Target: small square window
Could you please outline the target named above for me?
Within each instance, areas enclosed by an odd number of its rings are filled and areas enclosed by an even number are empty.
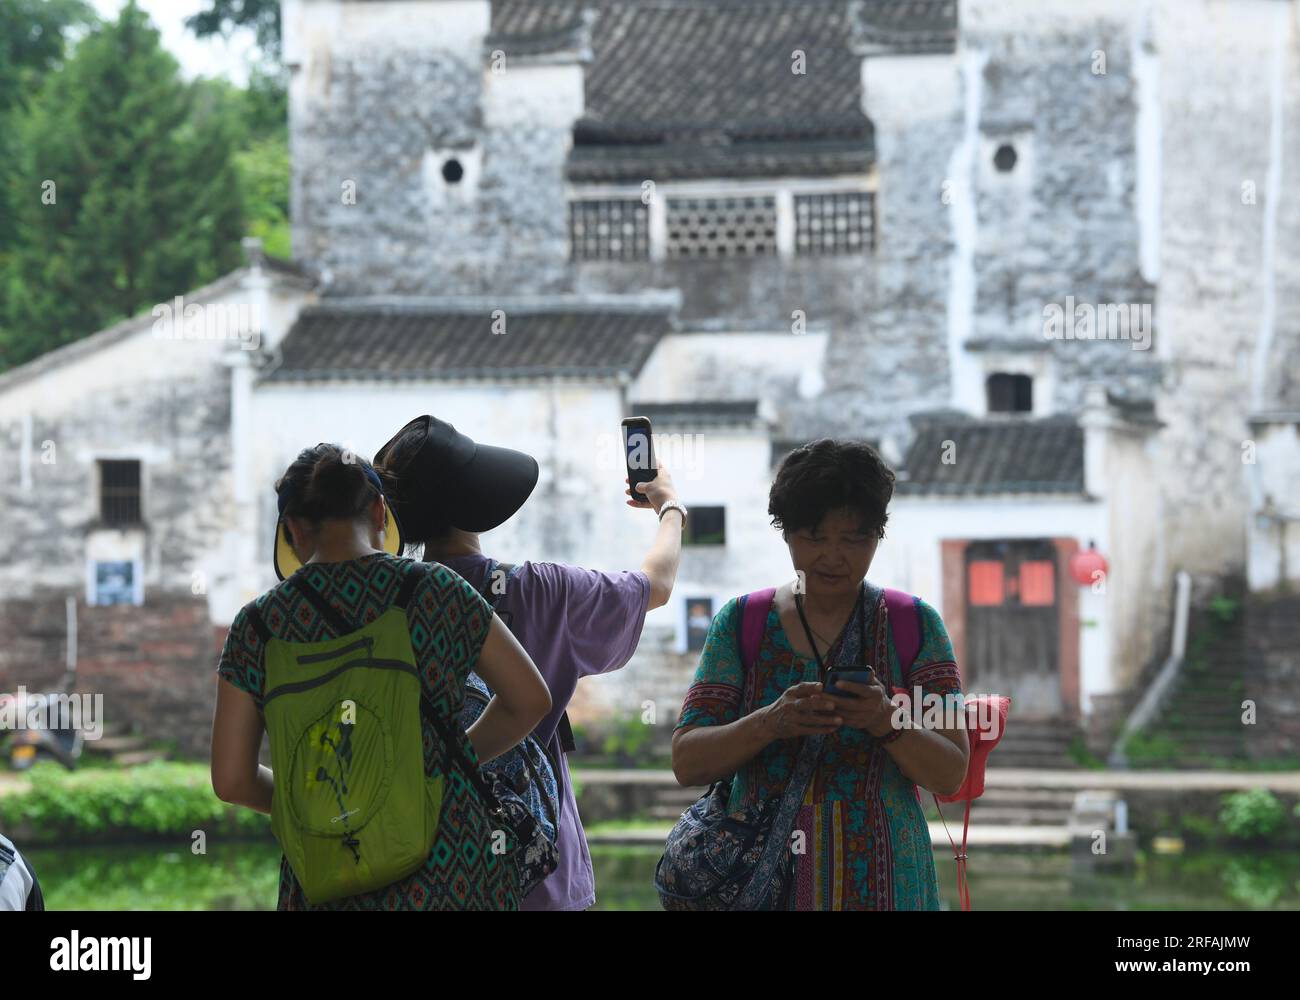
[[[691,507],[689,513],[683,535],[683,545],[703,546],[710,545],[725,545],[725,508],[721,506]]]
[[[1032,377],[1024,374],[994,373],[987,378],[987,405],[989,413],[1014,412],[1033,412]]]

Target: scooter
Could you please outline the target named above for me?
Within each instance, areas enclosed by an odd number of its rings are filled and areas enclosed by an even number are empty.
[[[53,713],[39,712],[35,713],[41,724],[28,727],[29,710],[39,703],[38,698],[50,705],[72,689],[66,677],[61,691],[34,693],[24,691],[0,694],[0,718],[12,718],[24,722],[8,732],[4,753],[12,770],[21,771],[29,769],[41,758],[56,760],[69,770],[74,768],[81,755],[84,742],[82,733],[67,719],[68,725],[59,725],[62,720]]]

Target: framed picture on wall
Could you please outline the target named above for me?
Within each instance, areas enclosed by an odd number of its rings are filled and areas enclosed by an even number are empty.
[[[126,604],[132,603],[134,588],[134,564],[129,561],[100,561],[95,564],[95,605]]]
[[[684,601],[686,620],[687,651],[697,652],[703,649],[714,613],[714,602],[712,597],[687,597]]]

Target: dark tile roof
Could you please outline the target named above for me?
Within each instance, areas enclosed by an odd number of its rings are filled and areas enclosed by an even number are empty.
[[[570,181],[592,183],[652,179],[682,179],[728,177],[769,177],[781,175],[818,176],[865,172],[871,165],[871,147],[859,141],[830,140],[799,143],[787,140],[772,142],[750,142],[716,145],[686,141],[643,145],[573,146],[567,166]]]
[[[484,47],[489,51],[500,50],[511,56],[535,57],[566,53],[588,62],[591,57],[591,28],[599,16],[599,11],[589,6],[577,9],[562,3],[551,6],[516,4],[519,9],[511,12],[512,16],[494,17],[492,33],[485,39]]]
[[[651,421],[652,426],[665,426],[708,427],[746,425],[755,423],[759,419],[758,400],[730,401],[654,402],[633,402],[629,404],[631,415],[647,416]]]
[[[637,374],[671,321],[667,309],[641,308],[585,308],[577,305],[548,308],[511,307],[502,303],[452,307],[414,303],[328,303],[304,309],[280,346],[281,361],[267,377],[267,381],[315,381],[331,379],[394,380],[398,379],[521,378],[550,376],[603,378]],[[493,333],[493,310],[505,310],[505,333]]]
[[[798,438],[776,437],[771,442],[770,460],[772,468],[776,469],[790,453],[810,442],[813,438]],[[880,449],[880,441],[876,438],[860,438],[878,453]]]
[[[864,55],[883,54],[919,54],[950,53],[955,50],[958,25],[957,0],[852,0],[848,9],[854,50]]]
[[[522,55],[527,35],[553,36],[572,29],[583,7],[597,10],[591,45],[593,56],[585,68],[586,116],[575,125],[570,177],[581,182],[791,173],[863,172],[873,160],[873,130],[861,107],[861,59],[852,51],[847,0],[494,0],[492,29],[497,36],[516,38]],[[792,73],[792,53],[797,49],[806,53],[806,73]]]
[[[951,412],[912,416],[915,433],[896,483],[897,493],[917,495],[964,495],[1002,493],[1082,493],[1084,489],[1084,442],[1082,429],[1073,417],[978,419]],[[945,442],[952,441],[952,464],[944,464]]]

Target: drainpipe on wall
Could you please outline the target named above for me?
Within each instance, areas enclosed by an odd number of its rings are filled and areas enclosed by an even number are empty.
[[[1186,571],[1180,571],[1175,575],[1176,591],[1170,653],[1156,677],[1127,719],[1108,757],[1108,765],[1126,770],[1128,762],[1123,748],[1130,736],[1147,727],[1156,716],[1174,689],[1185,660],[1186,644],[1190,605],[1191,577]]]

